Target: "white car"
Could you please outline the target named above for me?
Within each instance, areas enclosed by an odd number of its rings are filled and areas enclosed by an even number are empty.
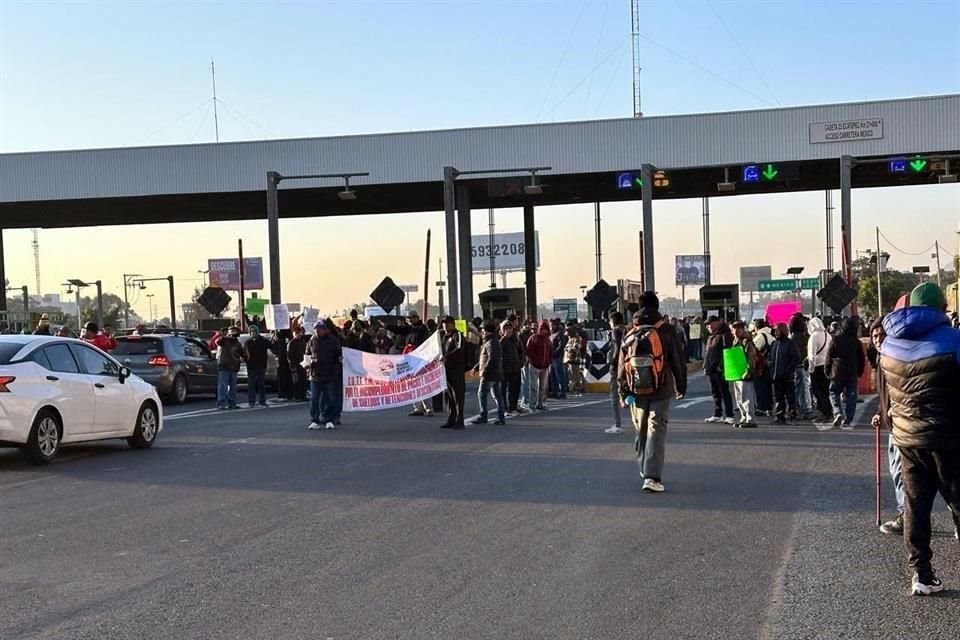
[[[0,335],[0,446],[16,446],[33,464],[46,464],[55,458],[62,444],[124,437],[131,447],[141,449],[151,447],[162,427],[162,406],[155,387],[142,380],[104,352],[80,340],[45,336],[21,335]]]

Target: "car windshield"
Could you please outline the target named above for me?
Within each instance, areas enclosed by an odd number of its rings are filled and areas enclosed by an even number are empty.
[[[0,364],[7,364],[23,347],[28,342],[22,341],[4,341],[0,343]]]
[[[117,347],[110,352],[114,357],[125,356],[148,355],[163,354],[163,344],[162,339],[158,338],[124,337],[119,338]]]

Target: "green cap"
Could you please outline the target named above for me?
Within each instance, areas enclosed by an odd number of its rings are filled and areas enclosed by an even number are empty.
[[[938,286],[931,282],[927,282],[919,285],[914,288],[910,296],[910,306],[922,306],[931,307],[940,310],[945,310],[947,305],[946,299],[944,293]]]

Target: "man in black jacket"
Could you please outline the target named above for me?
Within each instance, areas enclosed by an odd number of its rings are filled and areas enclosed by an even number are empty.
[[[714,315],[708,319],[708,324],[710,333],[704,357],[704,371],[710,382],[715,407],[713,415],[704,421],[710,423],[725,422],[730,425],[736,424],[733,415],[733,400],[729,383],[725,380],[723,368],[723,350],[733,346],[734,338],[727,324]]]
[[[830,381],[830,398],[834,416],[833,424],[847,430],[852,429],[857,399],[858,380],[865,370],[866,362],[862,346],[858,337],[860,324],[858,318],[851,317],[844,320],[841,333],[834,337],[828,349],[826,372]]]
[[[664,322],[659,310],[659,299],[652,291],[641,295],[640,310],[634,314],[631,327],[624,337],[621,347],[617,376],[623,406],[629,406],[635,430],[635,449],[645,492],[664,492],[662,478],[670,404],[673,399],[682,399],[687,390],[687,375],[686,362],[676,330]],[[634,365],[642,358],[651,358],[648,350],[652,347],[650,331],[655,331],[660,344],[660,359],[653,368],[659,370],[658,381],[663,382],[650,391],[645,386],[643,394],[637,390],[638,370]]]
[[[800,365],[801,359],[799,350],[795,342],[790,339],[788,327],[785,323],[778,323],[775,328],[775,340],[768,349],[767,356],[767,364],[773,385],[775,404],[776,424],[787,424],[787,416],[794,421],[797,417],[795,370]]]
[[[302,362],[306,352],[307,340],[304,334],[303,327],[298,323],[292,329],[292,338],[287,345],[287,359],[290,365],[291,377],[291,396],[293,400],[302,402],[306,400],[306,389],[307,381],[306,372],[302,366]]]
[[[501,323],[501,332],[500,342],[502,357],[503,380],[501,384],[501,396],[506,399],[508,412],[514,415],[520,414],[518,405],[519,401],[521,380],[521,372],[524,356],[524,350],[516,334],[512,321],[506,320]]]
[[[946,299],[941,290],[930,282],[916,287],[910,297],[910,306],[893,311],[882,321],[887,337],[881,348],[881,365],[888,387],[894,444],[900,449],[905,494],[904,535],[909,564],[914,572],[911,588],[914,595],[928,595],[942,590],[943,586],[932,568],[931,531],[931,513],[936,494],[940,493],[952,511],[956,535],[960,536],[960,383],[960,331],[951,328],[946,312]]]
[[[483,323],[483,341],[480,348],[479,359],[476,369],[480,376],[480,383],[478,393],[480,408],[480,414],[471,424],[486,424],[488,420],[488,402],[491,391],[494,395],[497,405],[498,417],[494,424],[505,425],[505,401],[502,393],[503,369],[502,352],[500,343],[498,339],[496,325],[493,321],[489,320]]]
[[[237,409],[237,378],[239,369],[244,357],[244,353],[239,341],[240,329],[236,326],[231,326],[225,335],[220,337],[217,343],[218,388],[217,405],[218,409]]]
[[[266,400],[265,378],[268,360],[268,354],[272,348],[272,343],[261,336],[258,325],[252,323],[249,327],[249,338],[243,343],[244,357],[247,367],[247,382],[248,408],[255,408],[259,399],[259,406],[264,408],[268,406]]]
[[[338,387],[340,383],[342,370],[342,345],[340,339],[329,331],[329,321],[319,320],[314,326],[314,334],[307,346],[307,354],[310,358],[311,405],[310,410],[312,422],[307,429],[316,430],[323,428],[333,429],[340,418],[338,410]]]

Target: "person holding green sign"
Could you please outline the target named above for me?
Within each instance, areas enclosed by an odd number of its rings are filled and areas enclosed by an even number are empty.
[[[765,363],[754,343],[753,338],[742,321],[738,321],[732,325],[735,335],[735,347],[727,351],[738,351],[741,355],[736,370],[733,365],[725,366],[725,375],[733,381],[735,403],[740,413],[740,420],[733,425],[738,428],[757,428],[754,420],[756,404],[756,397],[754,383],[754,377],[765,371]]]

